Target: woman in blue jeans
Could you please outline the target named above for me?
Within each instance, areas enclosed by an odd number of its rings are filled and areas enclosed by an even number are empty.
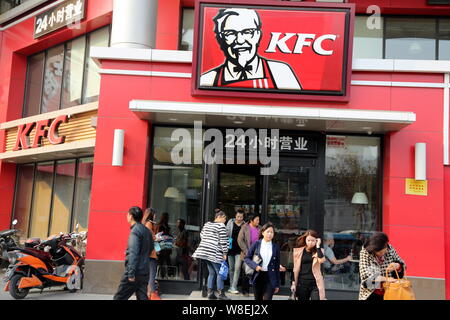
[[[227,231],[225,225],[226,219],[226,215],[222,210],[216,213],[214,222],[207,222],[204,226],[200,234],[201,241],[198,247],[194,253],[192,258],[205,260],[208,268],[208,278],[207,282],[208,294],[208,299],[212,300],[217,298],[214,293],[214,284],[216,283],[219,294],[218,299],[225,300],[230,300],[225,294],[224,287],[224,283],[219,274],[221,263],[227,259],[228,243]]]

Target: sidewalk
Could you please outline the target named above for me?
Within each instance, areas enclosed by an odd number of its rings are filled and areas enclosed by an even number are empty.
[[[35,289],[31,290],[27,297],[23,300],[112,300],[114,295],[104,294],[92,294],[78,291],[74,293],[64,291],[62,287],[56,287],[54,288],[46,288],[41,295],[40,290]],[[198,291],[194,291],[189,295],[166,294],[162,294],[161,297],[164,300],[208,300],[207,298],[203,298],[199,289]],[[3,291],[5,284],[1,279],[3,278],[3,269],[0,273],[0,301],[5,300],[16,300],[7,292]],[[227,292],[227,296],[234,300],[255,300],[252,294],[246,297],[241,294],[231,294]],[[273,300],[287,300],[289,296],[279,295],[275,295]],[[134,294],[129,300],[136,300]]]
[[[112,300],[114,295],[98,294],[92,294],[80,292],[72,293],[65,291],[61,288],[52,288],[48,289],[45,289],[41,295],[39,290],[32,290],[24,300]],[[201,296],[201,291],[194,291],[189,295],[164,294],[160,297],[164,300],[206,300],[208,299]],[[246,298],[240,294],[226,294],[233,300],[254,300],[253,294]],[[3,281],[0,294],[0,300],[14,300],[9,293],[3,291],[4,286]],[[275,295],[273,300],[287,300],[288,296]],[[136,300],[135,296],[131,296],[130,300]]]

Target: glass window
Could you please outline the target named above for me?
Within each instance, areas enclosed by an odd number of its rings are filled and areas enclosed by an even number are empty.
[[[89,211],[91,188],[92,183],[93,161],[93,157],[78,160],[77,178],[75,196],[74,212],[73,225],[74,230],[78,223],[79,231],[87,231],[88,227],[88,223]]]
[[[202,192],[203,170],[202,165],[174,165],[171,159],[171,149],[180,142],[170,140],[172,133],[176,128],[155,127],[152,180],[151,204],[157,211],[157,223],[161,219],[162,213],[168,212],[170,233],[175,239],[184,231],[183,235],[188,237],[187,243],[182,247],[174,246],[173,250],[169,250],[158,255],[158,272],[157,277],[161,279],[197,280],[198,264],[190,258],[199,243],[200,219]],[[182,129],[187,133],[194,139],[194,129]],[[185,230],[180,225],[180,219],[185,222]],[[192,156],[195,151],[191,150]]]
[[[18,223],[16,227],[20,232],[20,238],[26,238],[28,234],[29,218],[33,187],[34,169],[34,164],[28,164],[24,165],[18,166],[18,171],[17,190],[21,190],[16,195],[14,209],[14,219],[18,219]]]
[[[78,231],[87,231],[93,164],[93,157],[64,160],[33,164],[18,165],[17,180],[13,218],[18,220],[17,228],[21,231],[20,238],[34,237],[47,238],[49,235],[74,231],[77,224],[79,225]]]
[[[353,49],[353,58],[358,58],[383,59],[383,18],[380,17],[379,25],[372,25],[373,18],[368,16],[356,16],[355,23]]]
[[[436,60],[436,19],[428,18],[407,18],[385,17],[386,25],[385,24],[386,32],[386,45],[385,58],[390,59],[402,59],[425,60]]]
[[[99,68],[97,64],[90,58],[87,58],[87,71],[85,83],[85,97],[83,103],[87,103],[97,101],[100,89],[100,79]],[[107,47],[109,44],[109,27],[106,27],[93,32],[89,36],[89,50],[93,47]],[[89,52],[88,53],[87,57],[89,57]]]
[[[182,30],[180,48],[180,50],[184,50],[191,51],[193,50],[193,44],[194,22],[194,9],[189,8],[185,9],[183,9],[183,13],[182,24],[183,22]]]
[[[67,43],[64,72],[63,83],[62,103],[61,107],[65,108],[82,104],[81,103],[83,76],[86,41],[86,37],[83,36]]]
[[[26,89],[24,109],[24,116],[26,117],[36,115],[40,113],[40,107],[42,88],[43,75],[44,65],[45,53],[42,53],[29,57],[28,62]]]
[[[52,190],[54,166],[53,161],[48,163],[41,163],[37,165],[32,206],[31,218],[30,237],[48,238],[48,233],[50,210]]]
[[[439,60],[450,60],[450,19],[440,19],[439,22]]]
[[[49,49],[44,52],[28,57],[28,64],[25,95],[24,100],[24,111],[23,113],[25,117],[53,111],[78,105],[91,102],[98,101],[100,82],[99,68],[92,59],[85,57],[89,57],[89,52],[86,52],[86,43],[89,42],[89,48],[93,46],[109,46],[109,25],[91,33],[86,36],[82,36],[71,41]]]
[[[365,240],[375,231],[381,230],[381,224],[380,217],[381,213],[380,204],[381,200],[379,167],[380,155],[380,138],[376,137],[344,136],[327,136],[326,157],[326,184],[324,230],[324,247],[327,260],[324,264],[325,281],[327,289],[354,290],[359,290],[359,252]]]
[[[72,231],[69,230],[70,226],[75,178],[75,159],[71,160],[57,161],[53,196],[51,220],[51,224],[50,235],[59,233],[60,232],[66,233]]]
[[[45,64],[44,84],[43,91],[41,113],[44,113],[58,110],[60,105],[61,93],[61,87],[63,71],[64,45],[60,45],[49,50],[48,51]]]

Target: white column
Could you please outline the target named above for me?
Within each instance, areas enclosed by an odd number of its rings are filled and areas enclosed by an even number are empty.
[[[157,12],[158,0],[114,0],[113,5],[113,15],[112,24],[111,47],[134,48],[139,48],[144,49],[155,48],[155,47]]]

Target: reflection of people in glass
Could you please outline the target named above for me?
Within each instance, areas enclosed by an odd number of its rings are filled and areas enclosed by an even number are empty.
[[[248,222],[242,226],[238,236],[238,243],[241,250],[241,258],[243,261],[246,255],[248,251],[253,244],[259,239],[260,226],[259,225],[260,221],[260,217],[256,215],[248,215]],[[248,296],[250,288],[250,277],[244,274],[242,284],[242,292],[244,296]]]
[[[307,230],[303,235],[298,238],[297,243],[297,248],[294,248],[293,254],[294,266],[292,277],[292,282],[291,291],[296,293],[298,300],[325,300],[325,289],[323,276],[321,270],[321,264],[326,260],[323,253],[323,249],[320,248],[321,240],[317,232],[313,230]]]
[[[262,36],[260,15],[254,10],[239,8],[230,8],[228,9],[221,9],[214,19],[216,38],[225,56],[225,62],[221,65],[203,74],[200,79],[200,86],[213,86],[218,87],[229,86],[233,86],[264,89],[278,89],[301,90],[300,84],[290,66],[283,62],[269,60],[258,55],[258,49]]]
[[[242,209],[238,209],[234,219],[230,219],[227,225],[227,234],[229,239],[231,243],[230,248],[228,252],[229,272],[230,276],[230,287],[229,292],[235,294],[239,293],[237,286],[241,270],[242,263],[241,254],[241,249],[238,243],[238,236],[242,226],[245,222],[244,221],[244,212]]]
[[[382,282],[394,282],[397,280],[393,278],[396,269],[399,274],[399,278],[403,278],[404,272],[406,268],[406,264],[397,253],[395,249],[388,243],[389,241],[388,237],[385,233],[377,232],[365,243],[360,253],[360,272],[361,282],[359,296],[359,300],[380,301],[384,300],[384,291],[382,288]],[[386,272],[390,273],[387,279],[386,277]]]
[[[161,247],[161,249],[158,255],[158,265],[160,269],[159,274],[161,278],[166,278],[166,270],[171,264],[171,258],[173,243],[173,238],[170,232],[169,219],[169,215],[167,212],[163,212],[159,221],[157,225],[157,240]]]
[[[341,273],[345,272],[344,264],[352,260],[352,256],[350,255],[342,259],[336,259],[333,249],[335,243],[333,235],[330,233],[325,233],[324,238],[324,252],[326,259],[324,263],[325,273],[332,274]]]
[[[177,266],[181,266],[181,268],[184,280],[190,280],[189,272],[188,271],[190,263],[189,249],[188,242],[188,232],[185,228],[186,222],[182,219],[178,219],[177,223],[178,233],[176,237],[176,241],[175,243],[177,255],[176,253],[176,262]]]

